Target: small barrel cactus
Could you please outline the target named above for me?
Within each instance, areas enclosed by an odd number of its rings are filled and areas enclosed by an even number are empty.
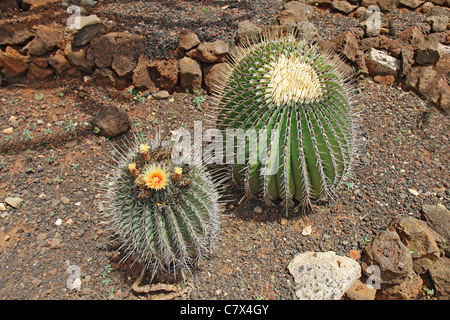
[[[297,37],[293,32],[286,35],[274,34],[265,34],[259,42],[252,39],[244,45],[237,46],[213,92],[216,99],[216,125],[232,144],[224,143],[225,154],[233,152],[232,177],[236,184],[245,188],[246,196],[260,195],[268,203],[280,198],[287,208],[298,203],[304,207],[310,204],[310,200],[317,199],[326,192],[331,192],[342,180],[350,168],[355,151],[355,93],[350,75],[346,77],[340,70],[340,60],[329,51],[321,49],[306,37]]]
[[[109,181],[107,193],[108,197],[109,218],[120,242],[127,253],[126,257],[132,256],[154,275],[161,274],[178,274],[184,269],[190,270],[199,259],[208,253],[219,231],[220,221],[219,217],[220,207],[219,194],[208,172],[199,164],[175,164],[171,156],[172,144],[168,142],[161,142],[159,138],[148,141],[138,135],[125,151],[119,152]]]

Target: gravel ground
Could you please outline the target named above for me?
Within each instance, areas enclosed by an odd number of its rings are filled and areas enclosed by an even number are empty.
[[[0,200],[10,196],[20,196],[24,201],[21,207],[0,212],[0,299],[152,299],[151,295],[137,294],[129,289],[140,273],[140,267],[130,261],[121,262],[123,254],[117,251],[119,244],[110,240],[111,232],[103,223],[102,191],[97,186],[106,178],[100,164],[109,156],[112,145],[121,143],[124,137],[107,139],[94,134],[86,122],[104,106],[115,105],[127,111],[133,120],[133,131],[147,129],[151,132],[158,124],[165,135],[183,125],[192,131],[194,120],[201,120],[211,106],[209,97],[198,111],[191,95],[176,92],[167,100],[136,101],[125,95],[93,86],[85,86],[80,79],[66,80],[57,83],[30,83],[27,87],[9,86],[0,88],[0,129],[9,128],[15,119],[13,134],[0,134]],[[363,247],[397,215],[418,217],[422,204],[442,204],[449,208],[449,119],[427,105],[415,95],[395,86],[382,86],[368,79],[360,79],[361,105],[360,121],[362,149],[352,176],[337,192],[335,199],[325,199],[313,205],[314,212],[305,213],[291,212],[286,216],[283,210],[254,201],[239,204],[240,194],[235,190],[223,214],[222,234],[210,258],[200,262],[198,270],[179,282],[180,286],[192,285],[191,299],[266,299],[289,300],[294,298],[293,280],[287,269],[288,264],[298,252],[331,250],[346,256],[351,249],[362,251]],[[168,55],[180,28],[189,27],[200,34],[201,40],[231,39],[239,21],[250,18],[254,23],[271,24],[279,11],[281,1],[171,1],[108,1],[93,10],[100,18],[114,20],[116,30],[129,29],[146,36],[151,53],[156,57]],[[324,12],[313,19],[323,36],[336,34],[336,24],[344,30],[356,24],[354,19],[342,16],[333,19],[331,14]],[[75,269],[80,271],[81,291],[67,290],[67,282]],[[402,28],[413,20],[404,18],[410,14],[398,18]],[[310,225],[312,234],[303,237],[302,230]],[[170,14],[177,17],[169,22],[165,18]]]

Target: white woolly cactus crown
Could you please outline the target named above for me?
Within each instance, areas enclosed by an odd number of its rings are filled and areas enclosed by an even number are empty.
[[[341,62],[332,52],[320,49],[317,44],[311,42],[308,36],[298,37],[293,31],[285,35],[279,32],[266,32],[258,39],[252,38],[236,47],[219,80],[212,89],[216,102],[217,109],[214,116],[216,127],[226,135],[234,133],[234,162],[230,167],[233,182],[245,189],[247,198],[259,194],[268,204],[279,198],[287,208],[298,203],[303,207],[309,205],[310,201],[334,190],[350,170],[356,150],[356,111],[357,95],[350,75],[346,76],[341,70]],[[244,139],[242,134],[239,130],[246,132]],[[229,151],[231,146],[224,146]]]

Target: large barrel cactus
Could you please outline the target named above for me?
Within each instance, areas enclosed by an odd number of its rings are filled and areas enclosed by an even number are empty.
[[[154,275],[159,274],[178,274],[184,269],[190,270],[199,259],[208,253],[218,233],[220,224],[219,214],[220,208],[219,194],[209,174],[201,165],[175,164],[171,156],[172,144],[168,142],[162,142],[159,138],[148,141],[138,136],[129,146],[119,153],[116,164],[112,171],[108,189],[108,198],[109,218],[120,242],[127,253],[126,257],[131,256]]]
[[[226,137],[225,154],[233,154],[231,166],[233,182],[244,187],[247,196],[258,194],[268,203],[280,198],[286,207],[299,203],[304,206],[336,187],[349,170],[355,153],[355,93],[350,76],[345,76],[341,71],[341,61],[329,51],[322,50],[306,37],[300,38],[291,33],[286,35],[272,34],[265,34],[259,42],[252,39],[247,44],[236,47],[227,65],[223,70],[223,76],[214,89],[215,97],[217,101],[216,126]]]

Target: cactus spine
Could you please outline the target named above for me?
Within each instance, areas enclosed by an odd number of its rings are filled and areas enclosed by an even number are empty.
[[[184,269],[191,269],[200,258],[208,254],[218,233],[220,223],[219,216],[220,206],[219,195],[209,175],[201,165],[175,165],[171,158],[171,143],[161,142],[159,138],[149,141],[137,137],[128,149],[119,153],[108,187],[108,203],[110,221],[120,241],[127,252],[126,258],[133,256],[135,260],[143,264],[153,275],[168,273],[176,275]]]
[[[224,70],[222,77],[214,89],[217,106],[216,126],[226,135],[232,135],[233,140],[234,162],[231,166],[233,182],[244,187],[247,197],[259,193],[267,203],[280,198],[286,207],[294,205],[294,200],[305,206],[325,193],[333,190],[342,180],[350,168],[355,151],[355,96],[350,78],[344,76],[334,56],[329,52],[321,50],[306,37],[298,38],[292,33],[284,36],[277,34],[265,34],[259,42],[252,39],[245,44],[236,47],[230,61]],[[230,151],[230,146],[226,145],[226,150]]]

